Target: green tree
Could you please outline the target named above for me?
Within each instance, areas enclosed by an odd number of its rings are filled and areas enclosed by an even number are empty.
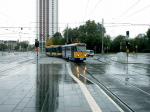
[[[14,49],[16,51],[20,50],[19,49],[20,44],[18,42]]]
[[[81,40],[81,42],[85,42],[87,44],[87,48],[89,49],[93,49],[97,51],[98,52],[102,51],[101,50],[102,38],[102,32],[105,33],[105,27],[104,29],[100,23],[95,23],[95,21],[92,21],[88,20],[85,25],[80,26],[79,29],[80,35],[79,40]]]
[[[146,36],[139,36],[138,34],[137,38],[136,36],[134,40],[136,42],[134,44],[138,46],[138,49],[136,49],[140,52],[144,52],[147,48],[147,44],[148,40],[147,40]]]
[[[2,43],[1,45],[0,43],[0,51],[4,51],[9,48],[8,47],[7,45]]]
[[[62,38],[62,36],[60,32],[56,32],[53,36],[53,38]]]
[[[148,29],[147,33],[146,31],[146,36],[148,40],[147,43],[147,50],[148,48],[150,53],[150,29]]]
[[[65,44],[65,40],[66,39],[62,38],[62,36],[60,32],[56,32],[53,36],[52,39],[52,43],[55,45],[64,45]]]
[[[93,49],[97,51],[101,51],[102,38],[102,34],[106,32],[105,30],[100,23],[95,23],[95,21],[92,21],[88,20],[85,24],[81,25],[77,28],[71,29],[73,28],[66,28],[64,31],[64,36],[65,40],[68,40],[68,43],[81,42],[86,43],[87,45],[87,49]],[[104,37],[104,40],[105,42],[109,40],[108,39]],[[105,45],[106,43],[104,45],[106,46],[108,45]]]
[[[125,36],[121,35],[118,36],[112,41],[111,46],[111,51],[114,52],[125,51]]]
[[[150,40],[150,29],[148,29],[148,31],[146,32],[149,42]]]
[[[21,50],[23,51],[27,51],[27,50],[29,43],[28,41],[23,41],[19,43],[19,48],[21,45]]]

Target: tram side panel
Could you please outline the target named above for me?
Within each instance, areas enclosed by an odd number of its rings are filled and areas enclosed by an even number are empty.
[[[62,47],[62,56],[64,59],[66,55],[65,48],[66,47]]]
[[[66,58],[70,60],[71,58],[71,47],[66,47]]]

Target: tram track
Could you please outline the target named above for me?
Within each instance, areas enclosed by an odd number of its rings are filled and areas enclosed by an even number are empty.
[[[85,78],[94,84],[95,84],[99,87],[111,98],[112,98],[113,101],[118,105],[126,112],[135,112],[128,104],[123,101],[116,95],[112,92],[110,91],[112,90],[110,90],[101,82],[95,77],[94,76],[94,75],[87,70],[86,69],[86,73],[90,74],[88,75],[92,77],[87,77],[81,74],[80,75],[80,76]],[[84,69],[82,65],[79,66],[83,69]],[[74,62],[75,66],[77,66],[76,62],[75,64]]]
[[[91,74],[87,76],[89,77],[85,77],[88,78],[93,81],[101,88],[119,105],[121,104],[121,106],[128,108],[130,111],[135,112],[135,110],[134,110],[129,106],[128,102],[121,101],[123,100],[120,98],[120,97],[113,93],[113,91],[109,90],[112,88],[107,88],[107,84],[106,86],[103,82],[100,81],[102,80],[98,80],[96,76],[95,78],[95,75],[91,73],[87,68],[86,70],[87,74]],[[140,94],[144,94],[142,96],[144,95],[146,97],[150,97],[150,93],[146,91],[143,89],[142,89],[136,85],[128,83],[128,87],[129,85],[130,87],[135,88],[136,92]],[[112,77],[113,79],[117,79],[117,81],[119,81],[121,83],[124,81],[125,84],[125,80],[122,80],[116,76],[118,74],[114,74],[109,77]],[[97,58],[99,59],[95,59],[98,61],[102,63],[103,64],[112,64],[110,63],[112,62],[108,63],[109,61],[108,59],[106,62],[103,60],[98,60],[101,58]],[[139,73],[131,70],[130,71],[135,73],[139,75],[143,75]],[[81,68],[84,69],[83,66],[84,65],[80,65]],[[103,71],[101,67],[101,70],[99,68],[100,72],[102,70]],[[80,75],[83,77],[84,77],[86,76]],[[134,75],[132,76],[137,76],[135,75]],[[103,74],[102,71],[101,73]],[[129,76],[130,78],[130,73]],[[146,69],[145,67],[144,69]]]
[[[142,89],[133,84],[128,83],[130,84],[129,85],[137,89],[143,93],[149,96],[150,96],[150,93],[149,93]],[[139,75],[144,75],[138,72],[134,71],[133,71],[128,69],[128,71],[135,73]],[[112,77],[116,78],[121,81],[123,81],[118,78],[113,76],[117,74],[113,74]],[[129,72],[128,74],[130,76],[131,76]],[[96,60],[101,61],[99,59]],[[109,64],[111,64],[110,62]],[[135,76],[135,75],[134,74],[134,76]]]

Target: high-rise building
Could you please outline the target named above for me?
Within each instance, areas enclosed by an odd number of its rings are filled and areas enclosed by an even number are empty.
[[[37,36],[40,42],[41,49],[43,52],[43,48],[42,48],[45,44],[45,42],[47,38],[51,38],[54,34],[54,33],[58,32],[58,0],[37,0]]]
[[[50,26],[49,29],[50,27],[49,33],[51,37],[54,33],[58,32],[58,0],[49,0],[50,4],[49,2],[49,9],[50,7],[49,12],[49,22]]]

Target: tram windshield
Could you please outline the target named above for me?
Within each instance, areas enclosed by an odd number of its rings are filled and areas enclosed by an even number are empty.
[[[86,51],[86,47],[84,46],[77,46],[77,51]]]

